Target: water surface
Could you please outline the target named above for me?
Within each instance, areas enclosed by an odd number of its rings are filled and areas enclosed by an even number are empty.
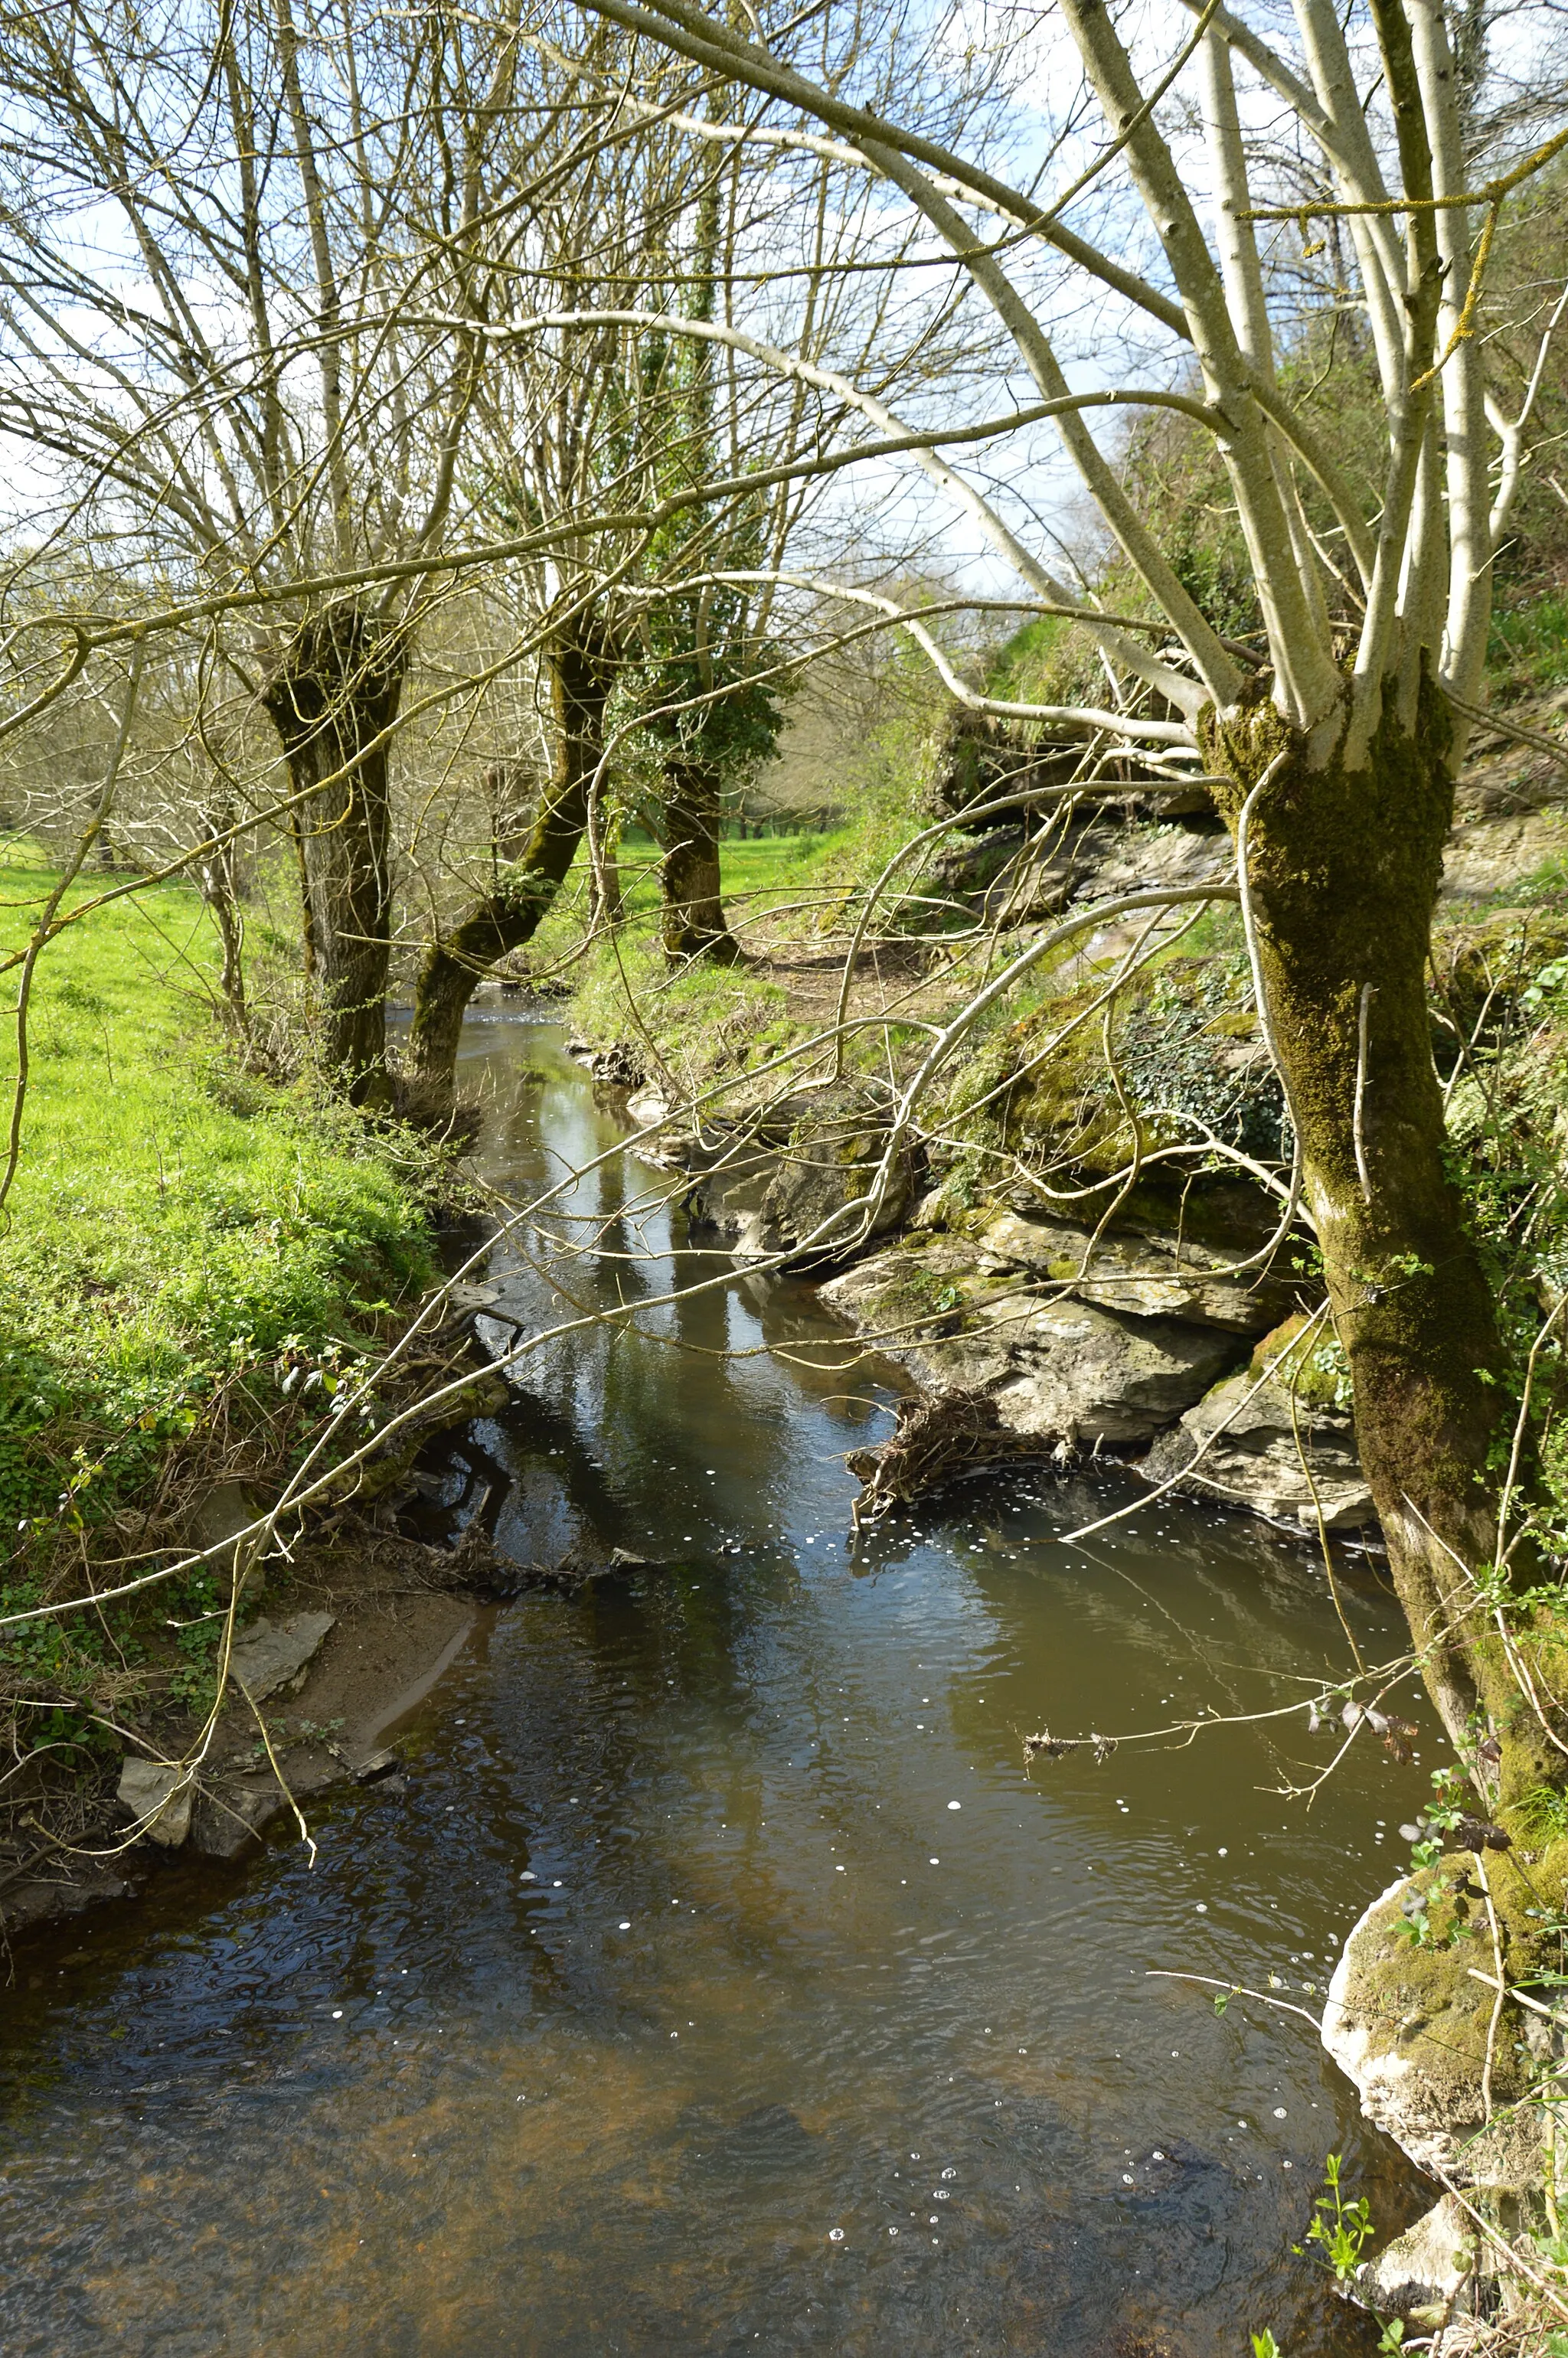
[[[1260,1526],[1172,1504],[1072,1550],[1053,1536],[1129,1494],[1119,1485],[996,1475],[849,1549],[846,1450],[884,1430],[893,1371],[854,1360],[803,1283],[748,1281],[660,1307],[671,1278],[731,1273],[686,1245],[662,1176],[617,1155],[495,1256],[503,1311],[532,1329],[570,1299],[636,1313],[536,1353],[514,1408],[429,1459],[424,1521],[449,1535],[477,1508],[514,1554],[550,1562],[578,1540],[622,1545],[662,1567],[495,1611],[401,1734],[408,1790],[341,1795],[317,1815],[318,1865],[284,1836],[242,1871],[174,1864],[139,1912],[66,1931],[22,1954],[0,2028],[1,2347],[23,2353],[249,2352],[287,2358],[776,2352],[1110,2358],[1236,2351],[1264,2323],[1295,2358],[1373,2345],[1292,2250],[1332,2148],[1390,2229],[1424,2207],[1414,2174],[1369,2130],[1305,2021],[1151,1974],[1161,1967],[1265,1987],[1314,2009],[1344,1930],[1397,1869],[1397,1835],[1435,1755],[1405,1770],[1360,1745],[1311,1811],[1279,1797],[1327,1757],[1298,1722],[1209,1729],[1192,1745],[1024,1766],[1026,1732],[1128,1732],[1201,1712],[1261,1712],[1346,1657],[1320,1564]],[[486,1171],[516,1201],[614,1144],[619,1116],[563,1055],[560,1031],[492,1010],[468,1025],[463,1078],[487,1091]],[[1346,1609],[1370,1660],[1399,1650],[1398,1612],[1369,1568],[1346,1572]]]

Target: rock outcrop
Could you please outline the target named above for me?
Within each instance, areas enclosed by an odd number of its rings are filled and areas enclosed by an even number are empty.
[[[1238,1340],[1219,1327],[1101,1309],[1059,1288],[1048,1295],[983,1249],[946,1238],[916,1238],[859,1264],[823,1288],[822,1298],[931,1391],[954,1387],[993,1399],[1002,1424],[1022,1437],[1124,1450],[1140,1446],[1199,1399],[1237,1355]]]
[[[1315,1529],[1320,1512],[1325,1528],[1338,1531],[1358,1528],[1374,1520],[1372,1499],[1360,1466],[1351,1419],[1292,1395],[1288,1383],[1265,1376],[1260,1381],[1249,1368],[1225,1378],[1156,1440],[1139,1470],[1152,1484],[1181,1476],[1183,1487],[1219,1503],[1249,1509],[1268,1518]]]
[[[1098,1236],[1077,1224],[1029,1217],[1003,1208],[974,1224],[975,1240],[990,1261],[1057,1284],[1080,1301],[1138,1317],[1175,1318],[1239,1336],[1263,1336],[1287,1315],[1292,1305],[1291,1289],[1280,1279],[1254,1270],[1238,1279],[1224,1273],[1231,1263],[1246,1256],[1142,1225]]]
[[[1541,2015],[1514,2004],[1496,2009],[1495,1959],[1480,1870],[1469,1854],[1453,1853],[1433,1868],[1395,1882],[1367,1909],[1349,1935],[1329,1986],[1322,2032],[1324,2046],[1357,2088],[1364,2115],[1449,2190],[1433,2211],[1358,2269],[1353,2291],[1366,2306],[1426,2325],[1454,2312],[1488,2311],[1508,2293],[1497,2277],[1492,2245],[1454,2194],[1457,2189],[1503,2240],[1548,2225],[1547,2185],[1554,2205],[1568,2198],[1568,2107],[1522,2100],[1529,2092],[1532,2066],[1555,2052],[1554,2030]],[[1441,1913],[1442,1921],[1422,1941],[1411,1937],[1419,1920]]]
[[[964,1217],[964,1234],[918,1227],[893,1247],[861,1261],[824,1286],[821,1298],[933,1394],[952,1388],[993,1401],[1002,1426],[1023,1439],[1141,1456],[1137,1470],[1152,1484],[1180,1476],[1196,1460],[1190,1486],[1199,1495],[1277,1520],[1345,1530],[1368,1524],[1372,1511],[1348,1417],[1301,1393],[1292,1406],[1288,1371],[1260,1382],[1244,1363],[1249,1342],[1272,1331],[1292,1301],[1292,1286],[1277,1270],[1232,1267],[1253,1257],[1247,1235],[1202,1239],[1159,1228],[1151,1214],[1099,1236],[1082,1226],[997,1205]]]

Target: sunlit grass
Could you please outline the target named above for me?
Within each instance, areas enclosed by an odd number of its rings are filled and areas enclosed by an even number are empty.
[[[144,1473],[169,1436],[187,1426],[224,1376],[256,1366],[295,1336],[309,1349],[352,1337],[385,1304],[423,1282],[427,1268],[416,1187],[395,1165],[392,1148],[351,1117],[242,1078],[225,1058],[211,1011],[216,944],[198,895],[170,885],[114,900],[59,932],[39,960],[28,1026],[30,1065],[19,1163],[0,1243],[0,1515],[13,1532],[30,1517],[53,1516],[74,1472],[79,1509]],[[0,865],[0,947],[18,948],[54,879],[26,845],[11,845]],[[0,1128],[9,1122],[16,1067],[14,968],[0,1020]],[[95,878],[71,894],[67,908],[91,902],[113,880]]]

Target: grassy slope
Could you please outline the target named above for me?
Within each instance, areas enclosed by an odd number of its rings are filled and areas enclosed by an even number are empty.
[[[425,1281],[424,1222],[415,1185],[357,1123],[227,1073],[209,1009],[214,945],[198,896],[171,886],[114,903],[60,934],[39,961],[30,1025],[31,1071],[21,1162],[0,1240],[0,1519],[13,1546],[22,1524],[44,1540],[65,1516],[92,1515],[146,1476],[171,1438],[190,1428],[223,1379],[246,1372],[258,1401],[271,1389],[265,1364],[294,1339],[315,1354],[364,1327],[376,1311]],[[22,845],[0,854],[0,946],[17,946],[52,880]],[[0,1031],[0,1110],[8,1118],[16,1063],[14,1026]]]

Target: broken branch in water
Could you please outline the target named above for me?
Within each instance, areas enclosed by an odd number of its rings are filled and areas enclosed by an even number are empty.
[[[900,1502],[905,1504],[942,1485],[1005,1460],[1017,1461],[1026,1456],[1046,1459],[1060,1470],[1076,1462],[1078,1453],[1069,1441],[1022,1435],[1001,1424],[994,1399],[956,1387],[903,1397],[895,1403],[895,1430],[884,1443],[849,1454],[845,1463],[864,1485],[852,1508],[853,1528],[880,1520]]]
[[[1209,1975],[1177,1971],[1173,1969],[1147,1969],[1146,1978],[1170,1978],[1214,1987],[1230,1996],[1239,1996],[1295,2014],[1321,2033],[1322,2025],[1319,2017],[1292,2002]]]
[[[1039,1758],[1062,1758],[1076,1750],[1090,1750],[1098,1763],[1108,1758],[1120,1744],[1179,1739],[1189,1746],[1205,1728],[1264,1724],[1306,1712],[1311,1732],[1337,1720],[1347,1732],[1333,1768],[1364,1725],[1380,1736],[1392,1758],[1402,1760],[1410,1739],[1417,1732],[1412,1725],[1376,1707],[1390,1686],[1415,1673],[1414,1657],[1406,1657],[1365,1674],[1368,1681],[1379,1682],[1376,1703],[1367,1706],[1347,1693],[1347,1682],[1320,1688],[1314,1695],[1257,1713],[1222,1714],[1217,1712],[1165,1726],[1113,1737],[1093,1730],[1086,1736],[1056,1737],[1046,1727],[1022,1739],[1026,1764]]]

